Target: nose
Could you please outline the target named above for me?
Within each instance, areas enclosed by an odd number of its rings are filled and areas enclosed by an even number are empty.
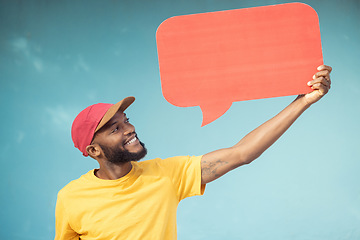
[[[127,136],[125,135],[130,135],[135,132],[135,128],[132,124],[128,123],[125,128],[124,131],[124,135]]]

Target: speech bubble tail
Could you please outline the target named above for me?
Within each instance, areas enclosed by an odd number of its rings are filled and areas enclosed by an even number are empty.
[[[218,104],[210,105],[201,105],[200,107],[202,112],[203,118],[202,124],[201,127],[202,127],[214,121],[220,117],[231,107],[232,103],[226,103],[221,104],[217,103]]]

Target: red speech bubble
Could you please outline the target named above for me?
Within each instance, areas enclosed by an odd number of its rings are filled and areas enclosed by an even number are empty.
[[[162,91],[166,100],[175,106],[184,107],[200,106],[203,114],[203,126],[215,120],[225,113],[231,106],[232,102],[257,99],[302,94],[313,91],[306,84],[315,72],[317,66],[323,64],[319,23],[317,14],[314,9],[305,4],[298,3],[285,4],[198,14],[170,17],[159,26],[156,34]]]

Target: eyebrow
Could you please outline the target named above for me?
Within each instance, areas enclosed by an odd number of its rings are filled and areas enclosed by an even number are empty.
[[[117,121],[115,121],[109,125],[109,129],[111,127],[117,123]]]
[[[108,126],[110,128],[117,123],[119,122],[117,121],[115,121]],[[125,118],[126,118],[126,114],[124,113],[123,113]]]

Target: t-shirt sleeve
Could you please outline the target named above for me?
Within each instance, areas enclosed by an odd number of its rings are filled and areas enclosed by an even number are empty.
[[[201,160],[202,156],[183,156],[179,157],[173,157],[161,160],[158,162],[162,167],[165,174],[170,177],[173,183],[178,196],[179,200],[189,197],[197,195],[203,195],[205,190],[205,184],[201,185]]]
[[[66,211],[60,196],[58,194],[57,204],[56,202],[55,219],[55,240],[77,240],[79,239],[79,235],[72,229],[68,221],[68,216],[66,213]]]

